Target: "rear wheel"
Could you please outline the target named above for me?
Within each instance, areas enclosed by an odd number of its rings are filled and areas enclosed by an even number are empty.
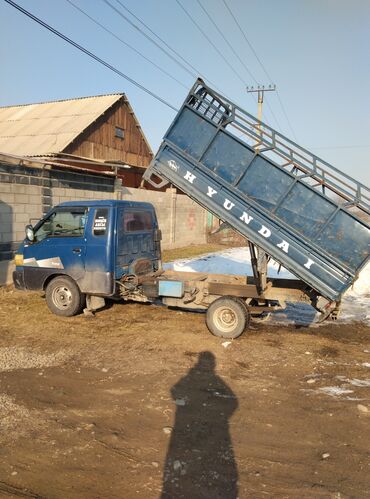
[[[85,297],[80,291],[76,283],[71,278],[64,276],[54,278],[47,286],[46,291],[46,301],[50,311],[57,315],[69,317],[78,314],[83,309]]]
[[[249,325],[250,320],[250,316],[247,305],[240,299],[231,296],[227,296],[216,299],[208,308],[206,316],[206,324],[211,333],[216,336],[231,339],[238,338]]]

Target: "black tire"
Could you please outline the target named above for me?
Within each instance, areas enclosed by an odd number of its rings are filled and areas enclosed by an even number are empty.
[[[70,317],[80,313],[84,305],[85,295],[81,293],[76,283],[70,278],[66,276],[61,276],[53,279],[47,284],[45,295],[47,304],[51,312],[59,316]]]
[[[206,316],[206,324],[211,333],[216,336],[229,339],[233,339],[239,337],[249,325],[250,321],[250,314],[247,306],[241,299],[230,296],[227,296],[216,299],[208,308]]]

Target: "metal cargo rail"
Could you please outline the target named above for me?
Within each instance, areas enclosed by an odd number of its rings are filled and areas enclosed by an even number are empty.
[[[341,296],[354,282],[363,266],[370,260],[370,189],[290,140],[207,86],[198,78],[166,134],[159,150],[143,178],[158,188],[171,183],[236,230],[298,277],[319,294],[332,301],[340,302]]]

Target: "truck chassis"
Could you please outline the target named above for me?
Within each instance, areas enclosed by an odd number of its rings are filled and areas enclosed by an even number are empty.
[[[169,307],[202,311],[206,311],[206,322],[209,329],[214,335],[226,338],[235,338],[241,335],[249,325],[251,319],[261,319],[267,317],[271,312],[285,308],[286,302],[303,302],[311,304],[316,308],[322,306],[319,322],[332,315],[334,319],[337,305],[325,300],[321,305],[317,301],[317,294],[302,281],[293,279],[266,279],[266,283],[263,291],[261,291],[260,284],[254,277],[202,273],[196,272],[180,272],[168,270],[141,277],[130,275],[117,282],[120,297],[126,301],[155,302],[160,299],[163,304]]]

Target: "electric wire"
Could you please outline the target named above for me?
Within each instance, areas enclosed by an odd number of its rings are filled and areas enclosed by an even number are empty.
[[[370,145],[339,145],[337,146],[318,146],[320,147],[311,146],[311,149],[319,150],[328,149],[326,150],[333,149],[355,149],[366,148],[370,148]]]
[[[221,93],[221,91],[217,87],[210,79],[205,76],[178,52],[172,47],[162,38],[153,30],[140,18],[119,0],[115,1],[127,12],[142,25],[153,35],[164,45],[173,53],[192,69],[197,75],[201,76],[203,80],[207,81],[217,90]]]
[[[186,72],[196,79],[198,75],[189,70],[186,66],[179,61],[171,54],[160,45],[148,35],[138,26],[134,23],[118,9],[113,5],[111,4],[109,0],[101,0],[106,4],[122,18],[135,29],[140,32],[143,36],[163,52],[173,61],[179,66]]]
[[[121,43],[127,47],[145,60],[171,79],[175,81],[184,88],[187,89],[188,87],[175,77],[169,73],[157,64],[147,57],[141,52],[118,36],[112,31],[90,15],[70,0],[66,0],[68,3],[90,20]]]
[[[175,0],[176,2],[186,15],[202,34],[207,40],[218,54],[232,71],[242,83],[244,87],[245,84],[244,80],[240,74],[229,62],[226,58],[220,51],[208,36],[201,27],[195,20],[191,14],[187,11],[180,1],[181,0]]]
[[[272,79],[267,71],[266,67],[265,67],[245,33],[231,9],[226,2],[226,0],[222,0],[225,7],[233,19],[244,39],[254,55],[259,63],[267,78],[272,82]],[[294,139],[297,141],[297,138],[289,119],[282,101],[278,90],[276,88],[276,93],[281,107],[284,115]]]
[[[141,90],[176,112],[179,110],[177,108],[132,78],[122,72],[118,69],[96,55],[81,45],[71,39],[25,9],[17,4],[12,0],[3,0],[8,4],[52,33],[76,48],[90,57],[137,87]]]
[[[215,83],[205,76],[187,60],[179,53],[174,49],[162,38],[141,19],[119,0],[116,0],[116,3],[123,9],[127,12],[151,33],[173,53],[179,58],[186,64],[196,72],[196,74],[190,72],[190,75],[198,77],[198,75],[204,80],[209,82],[215,90],[216,90],[221,94],[225,95],[225,97],[231,99],[223,91],[219,89]],[[123,18],[127,22],[133,27],[138,30],[141,34],[149,40],[158,48],[167,55],[171,57],[172,60],[174,60],[166,50],[164,49],[147,34],[115,7],[107,0],[103,0],[104,4],[105,3]],[[183,65],[180,66],[186,70]],[[254,101],[252,97],[253,103]]]
[[[176,2],[192,22],[211,45],[216,51],[223,60],[230,68],[241,82],[242,82],[243,86],[246,86],[245,80],[243,78],[235,69],[229,62],[212,41],[196,21],[193,17],[185,8],[181,3],[180,0],[176,0]],[[277,125],[277,128],[281,130],[282,129],[277,119],[268,102],[267,101],[267,106],[271,114]],[[255,101],[250,93],[248,94],[254,103]],[[254,77],[252,78],[256,81]],[[115,0],[118,1],[120,0]]]
[[[207,17],[220,35],[233,53],[239,61],[251,78],[257,85],[259,83],[244,62],[231,44],[225,36],[211,16],[202,4],[200,0],[196,0],[198,4]]]
[[[246,71],[250,76],[254,82],[258,85],[258,81],[249,69],[231,44],[220,29],[217,24],[207,10],[205,9],[200,0],[197,0],[197,2],[212,24],[232,51]],[[271,114],[277,125],[278,129],[283,130],[278,120],[269,103],[270,102],[266,102],[268,108]]]

